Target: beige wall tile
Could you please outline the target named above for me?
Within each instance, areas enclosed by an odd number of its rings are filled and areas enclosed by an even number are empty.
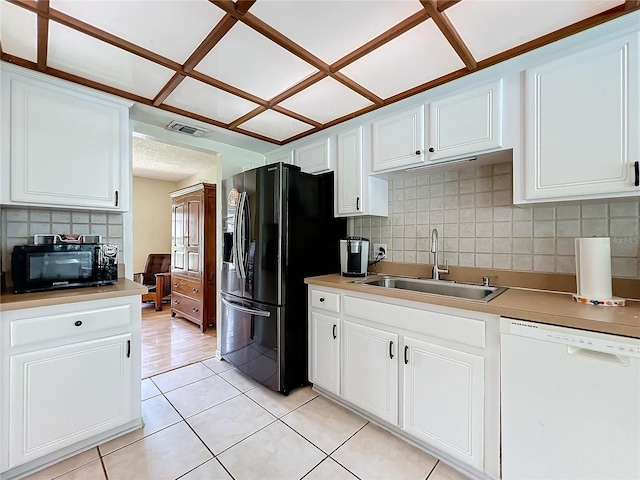
[[[431,264],[430,238],[433,227],[438,229],[441,250],[461,265],[475,267],[493,264],[494,268],[532,271],[538,266],[546,271],[571,273],[575,267],[571,265],[575,252],[574,238],[594,236],[611,236],[612,248],[612,275],[621,277],[635,276],[640,255],[639,241],[640,233],[640,201],[635,199],[584,205],[569,205],[518,207],[512,205],[512,165],[508,163],[499,164],[415,177],[415,183],[398,180],[391,182],[391,196],[399,200],[397,213],[393,208],[394,202],[390,202],[392,215],[386,222],[394,225],[393,230],[363,226],[361,234],[377,243],[381,241],[390,247],[388,259],[392,261]],[[363,225],[360,219],[350,220],[355,225]],[[631,264],[615,259],[632,259]],[[414,194],[416,211],[412,211]],[[492,254],[491,258],[476,255]]]

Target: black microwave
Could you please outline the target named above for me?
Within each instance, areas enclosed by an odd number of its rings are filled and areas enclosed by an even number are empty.
[[[22,293],[43,291],[74,287],[107,285],[118,282],[117,253],[117,246],[109,244],[44,244],[40,245],[20,245],[13,248],[11,262],[13,287],[14,293]]]

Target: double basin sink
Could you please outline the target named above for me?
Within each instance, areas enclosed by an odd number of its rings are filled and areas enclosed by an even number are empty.
[[[470,284],[460,283],[444,280],[420,279],[391,276],[384,275],[352,281],[354,284],[367,285],[418,292],[457,298],[486,303],[507,290],[507,287],[500,287]]]

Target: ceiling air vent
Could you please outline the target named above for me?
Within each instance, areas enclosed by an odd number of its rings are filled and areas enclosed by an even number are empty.
[[[209,133],[209,130],[204,129],[174,121],[166,126],[166,129],[176,131],[190,135],[198,137],[203,136],[207,133]]]

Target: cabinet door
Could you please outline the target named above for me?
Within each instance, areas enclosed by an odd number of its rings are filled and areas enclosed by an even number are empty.
[[[524,201],[531,201],[617,197],[640,194],[640,187],[635,185],[635,162],[640,161],[640,114],[638,33],[635,33],[539,66],[526,71]]]
[[[398,335],[347,321],[343,321],[343,334],[342,393],[344,399],[384,420],[393,425],[398,425]]]
[[[294,151],[294,164],[300,167],[303,172],[310,173],[319,173],[332,170],[331,138],[325,139],[299,148]]]
[[[403,350],[404,378],[403,407],[404,411],[403,428],[406,432],[444,452],[482,471],[484,456],[484,361],[482,357],[405,337]]]
[[[201,274],[203,269],[202,264],[202,257],[201,253],[202,243],[202,236],[204,217],[204,208],[202,195],[194,195],[185,199],[186,216],[185,245],[187,261],[187,269],[188,273],[197,275]]]
[[[187,207],[186,203],[183,199],[179,199],[173,201],[172,208],[172,272],[179,274],[186,274],[187,270],[187,262],[185,244],[185,233],[187,218]]]
[[[425,161],[424,148],[424,106],[420,106],[373,123],[373,171],[391,170],[421,164]]]
[[[337,141],[338,150],[337,161],[337,213],[342,215],[360,213],[364,210],[363,205],[363,161],[362,138],[362,126],[358,128],[339,134]]]
[[[278,163],[280,162],[290,164],[295,164],[294,159],[293,150],[285,150],[287,151],[282,151],[265,155],[265,163],[268,164]]]
[[[126,211],[129,207],[129,191],[130,139],[127,107],[85,94],[56,87],[40,82],[7,75],[5,93],[10,89],[10,159],[3,159],[3,175],[9,174],[5,162],[10,163],[10,197],[3,196],[3,202],[43,205],[51,207],[72,207],[104,209]]]
[[[340,358],[339,354],[340,350],[341,326],[340,318],[330,316],[315,312],[311,312],[311,319],[312,328],[310,357],[311,373],[310,378],[312,383],[336,395],[340,395]]]
[[[10,356],[9,450],[10,469],[17,466],[121,425],[133,419],[131,406],[132,382],[131,333]]]
[[[429,161],[475,153],[502,147],[502,79],[489,85],[433,102],[429,105],[430,133],[428,144]]]

